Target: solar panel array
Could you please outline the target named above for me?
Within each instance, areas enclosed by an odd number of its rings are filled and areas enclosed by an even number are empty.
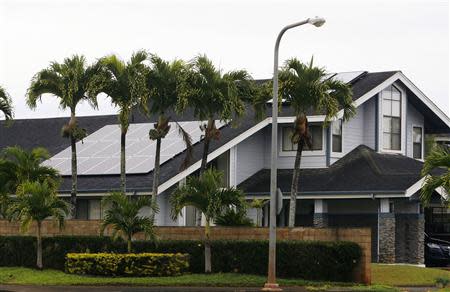
[[[332,79],[337,80],[338,80],[345,83],[349,83],[359,77],[363,74],[367,72],[365,71],[353,71],[351,72],[345,72],[337,73],[331,77]]]
[[[120,174],[120,130],[119,125],[107,125],[86,137],[83,141],[77,142],[77,163],[79,175],[106,175]],[[126,172],[130,174],[147,173],[153,170],[156,147],[156,142],[149,139],[149,130],[154,128],[153,123],[142,123],[140,124],[130,124],[126,138]],[[166,137],[162,139],[160,164],[164,163],[185,150],[186,147],[178,131],[177,125],[171,121],[170,125],[171,127]],[[44,162],[44,164],[55,168],[63,175],[71,175],[71,148],[69,147]],[[197,121],[179,122],[184,130],[190,134],[193,144],[200,141],[203,133],[199,127],[201,122]],[[217,129],[222,127],[226,124],[216,120]]]

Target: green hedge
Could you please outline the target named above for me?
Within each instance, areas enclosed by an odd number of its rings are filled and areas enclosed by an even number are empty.
[[[66,257],[65,270],[67,273],[76,274],[101,275],[106,276],[175,276],[180,275],[188,271],[189,265],[189,255],[185,254],[161,253],[119,254],[115,253],[69,253]]]
[[[352,281],[353,271],[361,257],[361,249],[356,243],[348,242],[289,241],[278,241],[277,246],[277,275],[286,278],[300,278],[308,280],[341,281]],[[268,242],[259,240],[243,241],[237,241],[218,240],[212,242],[212,266],[213,272],[234,272],[267,275]],[[103,252],[126,253],[126,242],[120,241],[114,241],[108,237],[66,237],[48,237],[43,239],[43,255],[44,267],[63,270],[66,253],[94,253]],[[168,253],[184,253],[189,254],[189,271],[193,273],[202,273],[204,269],[204,247],[201,241],[170,241],[162,240],[155,243],[144,241],[133,242],[133,250],[137,253],[145,252]],[[0,237],[0,266],[18,266],[35,267],[35,241],[33,237],[18,236]]]

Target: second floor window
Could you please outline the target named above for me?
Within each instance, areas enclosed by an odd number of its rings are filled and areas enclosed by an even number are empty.
[[[413,127],[413,158],[418,159],[422,159],[422,127]]]
[[[332,152],[342,152],[342,120],[337,120],[332,123]]]
[[[323,127],[319,124],[309,124],[309,134],[311,135],[312,143],[311,148],[305,145],[304,150],[319,151],[323,149]],[[297,150],[297,144],[292,143],[293,127],[282,127],[282,151],[288,152]]]
[[[387,150],[401,150],[401,93],[396,87],[392,86],[392,85],[385,89],[381,92],[382,98],[383,129],[383,148]]]

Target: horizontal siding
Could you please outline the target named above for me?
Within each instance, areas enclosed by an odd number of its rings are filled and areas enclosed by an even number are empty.
[[[375,143],[376,139],[375,140],[376,128],[376,113],[375,115],[376,108],[375,104],[376,100],[377,99],[373,98],[364,103],[361,107],[363,108],[364,114],[364,121],[363,119],[364,129],[363,144],[373,149],[376,149]]]
[[[264,138],[266,138],[263,130],[262,130],[243,141],[237,145],[236,150],[236,185],[240,184],[240,183],[254,174],[258,171],[264,168],[265,160],[265,144],[270,143],[270,139],[268,140]]]
[[[343,150],[344,154],[345,154],[351,151],[356,147],[364,143],[364,107],[358,107],[355,116],[348,121],[343,124]]]

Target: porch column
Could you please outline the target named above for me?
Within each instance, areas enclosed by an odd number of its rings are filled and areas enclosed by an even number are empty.
[[[328,208],[327,203],[325,200],[321,199],[315,199],[314,202],[314,211],[313,222],[313,226],[317,228],[324,228],[328,226]]]
[[[411,250],[408,261],[414,264],[424,264],[424,242],[425,222],[424,215],[421,211],[421,207],[419,202],[417,202],[417,212],[411,216],[410,226],[410,230],[409,235],[407,239]]]
[[[396,225],[395,214],[393,211],[393,203],[388,199],[380,199],[380,203],[378,215],[378,262],[383,263],[395,263],[395,241]]]

